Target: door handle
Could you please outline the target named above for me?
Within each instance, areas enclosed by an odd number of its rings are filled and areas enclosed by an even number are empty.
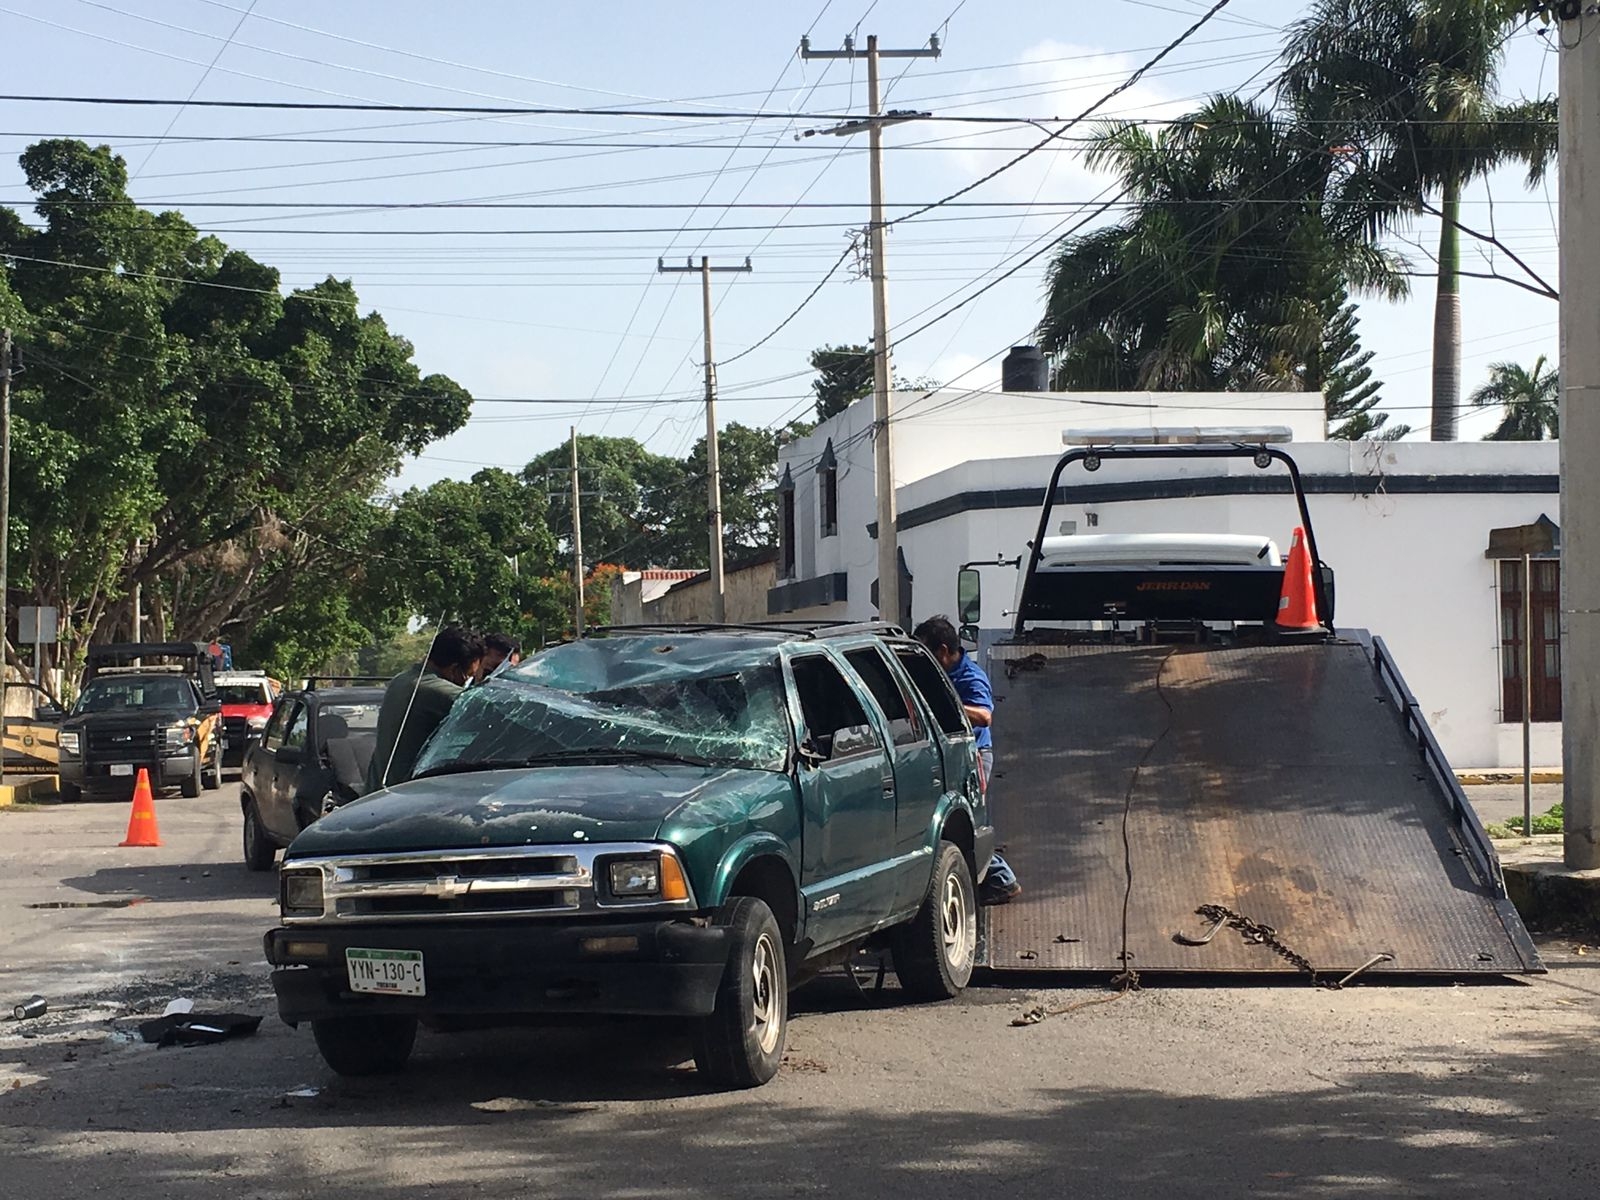
[[[882,790],[884,795],[894,795],[896,791],[895,781],[891,778],[882,780]]]

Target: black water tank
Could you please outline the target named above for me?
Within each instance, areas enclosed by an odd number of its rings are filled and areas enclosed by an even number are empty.
[[[1007,392],[1042,392],[1048,390],[1048,365],[1045,357],[1039,347],[1032,345],[1022,345],[1011,348],[1002,365],[1002,389]]]

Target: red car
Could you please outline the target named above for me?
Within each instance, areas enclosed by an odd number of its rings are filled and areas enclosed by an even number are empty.
[[[227,765],[241,765],[250,746],[259,740],[282,688],[281,683],[260,671],[228,671],[215,674],[216,687],[222,702],[222,718],[225,738],[223,762]]]

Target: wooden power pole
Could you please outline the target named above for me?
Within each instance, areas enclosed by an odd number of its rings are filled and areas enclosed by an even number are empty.
[[[881,50],[876,35],[869,36],[864,55],[867,61],[868,116],[865,122],[847,122],[829,132],[843,135],[867,128],[869,140],[871,221],[868,228],[871,278],[873,290],[873,357],[878,589],[879,618],[893,623],[900,620],[897,509],[894,480],[891,346],[888,335],[887,284],[882,166],[882,131],[885,125],[929,115],[924,113],[882,113],[879,80],[880,58],[938,58],[941,52],[937,36],[930,37],[925,48]],[[852,59],[858,56],[853,40],[848,37],[842,50],[819,51],[811,49],[808,38],[802,38],[800,52],[802,59]]]
[[[711,275],[718,272],[746,273],[753,269],[749,256],[741,266],[711,266],[708,257],[702,255],[697,266],[692,258],[683,267],[668,267],[663,259],[658,259],[658,273],[698,272],[701,276],[703,311],[703,348],[705,363],[705,397],[709,556],[709,567],[712,601],[712,621],[719,624],[726,620],[720,465],[715,409],[716,377],[713,357]]]

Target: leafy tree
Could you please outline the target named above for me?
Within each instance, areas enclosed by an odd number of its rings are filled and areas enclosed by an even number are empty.
[[[874,383],[873,353],[869,347],[862,345],[826,345],[813,351],[809,358],[810,365],[819,375],[811,384],[816,399],[815,410],[818,421],[825,420],[841,412],[856,400],[872,394]]]
[[[1530,184],[1541,177],[1555,151],[1553,99],[1504,103],[1496,96],[1505,41],[1531,7],[1511,0],[1316,0],[1309,15],[1293,26],[1286,52],[1285,93],[1298,114],[1317,123],[1327,141],[1357,163],[1352,183],[1368,200],[1369,237],[1406,222],[1422,211],[1436,211],[1441,219],[1434,326],[1431,435],[1436,440],[1454,439],[1460,395],[1460,195],[1465,185],[1508,161],[1528,164]]]
[[[148,213],[127,198],[125,164],[107,148],[59,138],[32,145],[21,158],[44,228],[30,230],[10,210],[0,210],[0,304],[13,310],[28,368],[15,387],[16,458],[13,503],[13,577],[17,591],[63,610],[64,664],[71,668],[89,640],[131,633],[128,596],[135,582],[142,586],[151,636],[231,639],[280,669],[309,666],[338,645],[372,636],[362,626],[383,616],[358,597],[366,541],[387,517],[372,498],[403,457],[464,423],[471,398],[448,378],[420,376],[409,343],[391,333],[377,314],[360,315],[353,286],[333,280],[282,297],[276,271],[197,233],[178,213]]]
[[[718,438],[725,561],[737,561],[775,544],[776,494],[774,488],[779,442],[778,430],[732,423],[719,431]],[[706,524],[707,499],[705,494],[707,469],[705,438],[698,439],[684,462],[684,499],[670,518],[664,541],[653,552],[651,564],[681,568],[709,566],[709,541]]]
[[[1492,404],[1504,406],[1504,417],[1496,428],[1484,440],[1536,440],[1559,437],[1560,390],[1558,372],[1549,366],[1544,355],[1539,355],[1530,370],[1516,363],[1504,362],[1492,364],[1489,369],[1489,380],[1471,393],[1469,400],[1474,406],[1481,407]]]
[[[1381,383],[1374,378],[1370,365],[1374,352],[1361,349],[1356,307],[1341,289],[1329,299],[1333,315],[1325,322],[1321,344],[1308,362],[1306,379],[1308,387],[1322,391],[1330,424],[1329,437],[1336,440],[1380,439],[1395,440],[1404,436],[1411,427],[1401,424],[1387,425],[1388,414],[1376,410],[1381,401]]]
[[[1117,173],[1135,204],[1124,222],[1069,240],[1051,263],[1041,341],[1059,360],[1054,386],[1082,390],[1303,390],[1324,387],[1335,367],[1334,339],[1343,360],[1356,354],[1353,323],[1338,340],[1329,337],[1349,290],[1398,297],[1406,286],[1396,258],[1369,245],[1360,228],[1361,205],[1349,203],[1319,133],[1237,97],[1218,97],[1157,133],[1128,123],[1102,126],[1089,150],[1089,162]]]
[[[856,400],[872,395],[874,388],[874,366],[871,347],[861,345],[827,345],[814,350],[809,357],[810,366],[818,372],[818,378],[812,381],[812,389],[816,398],[815,413],[819,422],[841,412]],[[938,382],[926,377],[911,379],[896,375],[891,384],[898,390],[931,390],[940,386]],[[785,440],[809,432],[809,427],[800,431],[801,422],[792,422],[781,435]]]
[[[678,509],[696,503],[693,485],[687,480],[682,461],[649,452],[633,438],[579,436],[582,536],[586,561],[628,561],[642,557],[652,559]],[[570,554],[572,522],[570,488],[571,443],[565,443],[534,458],[523,470],[522,479],[547,497],[547,522],[566,552]],[[699,495],[705,495],[702,473]]]
[[[377,606],[395,612],[422,614],[482,630],[501,630],[526,635],[539,619],[550,620],[556,615],[535,583],[550,571],[556,557],[556,542],[545,521],[546,502],[542,489],[500,469],[483,469],[469,481],[442,480],[426,488],[409,490],[397,499],[387,523],[372,541],[372,556],[380,560],[371,573]]]

